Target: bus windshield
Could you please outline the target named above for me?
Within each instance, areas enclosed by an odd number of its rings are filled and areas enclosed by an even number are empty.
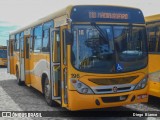
[[[147,55],[146,32],[145,27],[141,26],[130,26],[108,25],[94,25],[90,24],[92,25],[73,25],[73,30],[72,28],[73,33],[72,56],[72,64],[77,70],[85,72],[96,73],[112,73],[127,72],[137,70],[143,68],[147,65]]]
[[[7,58],[7,50],[0,50],[0,58]]]

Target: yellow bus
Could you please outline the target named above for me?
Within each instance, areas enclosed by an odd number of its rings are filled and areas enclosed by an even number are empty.
[[[7,46],[0,46],[0,66],[7,66]]]
[[[146,29],[144,17],[142,11],[136,8],[121,7],[119,6],[76,5],[74,6],[69,6],[57,12],[40,19],[37,21],[10,34],[10,39],[8,43],[10,53],[9,56],[10,68],[9,72],[16,75],[18,84],[26,83],[24,85],[31,86],[44,94],[47,104],[53,106],[59,104],[63,107],[73,111],[78,110],[120,106],[133,103],[148,102],[148,97],[147,92],[148,88],[147,81],[147,69],[148,57],[146,33]]]
[[[160,97],[160,14],[156,14],[158,15],[154,15],[145,17],[145,19],[147,27],[148,42],[149,56],[149,95],[156,96],[156,97]]]

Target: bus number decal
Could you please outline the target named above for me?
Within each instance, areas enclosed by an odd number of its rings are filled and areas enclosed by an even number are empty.
[[[80,78],[80,75],[78,74],[71,74],[71,77],[74,78]]]

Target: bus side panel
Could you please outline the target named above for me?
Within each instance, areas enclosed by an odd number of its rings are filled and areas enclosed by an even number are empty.
[[[14,52],[13,61],[14,61],[14,65],[12,66],[13,68],[13,74],[16,74],[16,65],[20,70],[19,65],[19,52]]]
[[[41,85],[42,75],[44,73],[48,73],[48,75],[50,71],[49,68],[50,67],[49,60],[49,54],[45,53],[47,54],[39,53],[32,53],[31,58],[32,56],[31,64],[32,68],[30,69],[31,73],[31,86],[42,92],[42,83]],[[50,77],[49,75],[48,77]]]
[[[9,60],[10,64],[10,74],[14,74],[14,53],[13,52],[14,44],[12,39],[10,42],[10,62]]]
[[[160,61],[159,63],[160,59],[160,55],[156,54],[149,54],[149,95],[151,95],[155,96],[160,97]]]

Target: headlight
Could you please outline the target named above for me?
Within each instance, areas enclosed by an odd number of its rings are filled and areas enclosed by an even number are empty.
[[[92,90],[90,89],[92,88],[90,88],[86,85],[78,80],[74,80],[76,79],[70,81],[72,82],[72,83],[75,88],[79,93],[86,94],[94,94]]]
[[[146,77],[138,83],[135,88],[135,90],[142,89],[147,85],[148,78]]]

